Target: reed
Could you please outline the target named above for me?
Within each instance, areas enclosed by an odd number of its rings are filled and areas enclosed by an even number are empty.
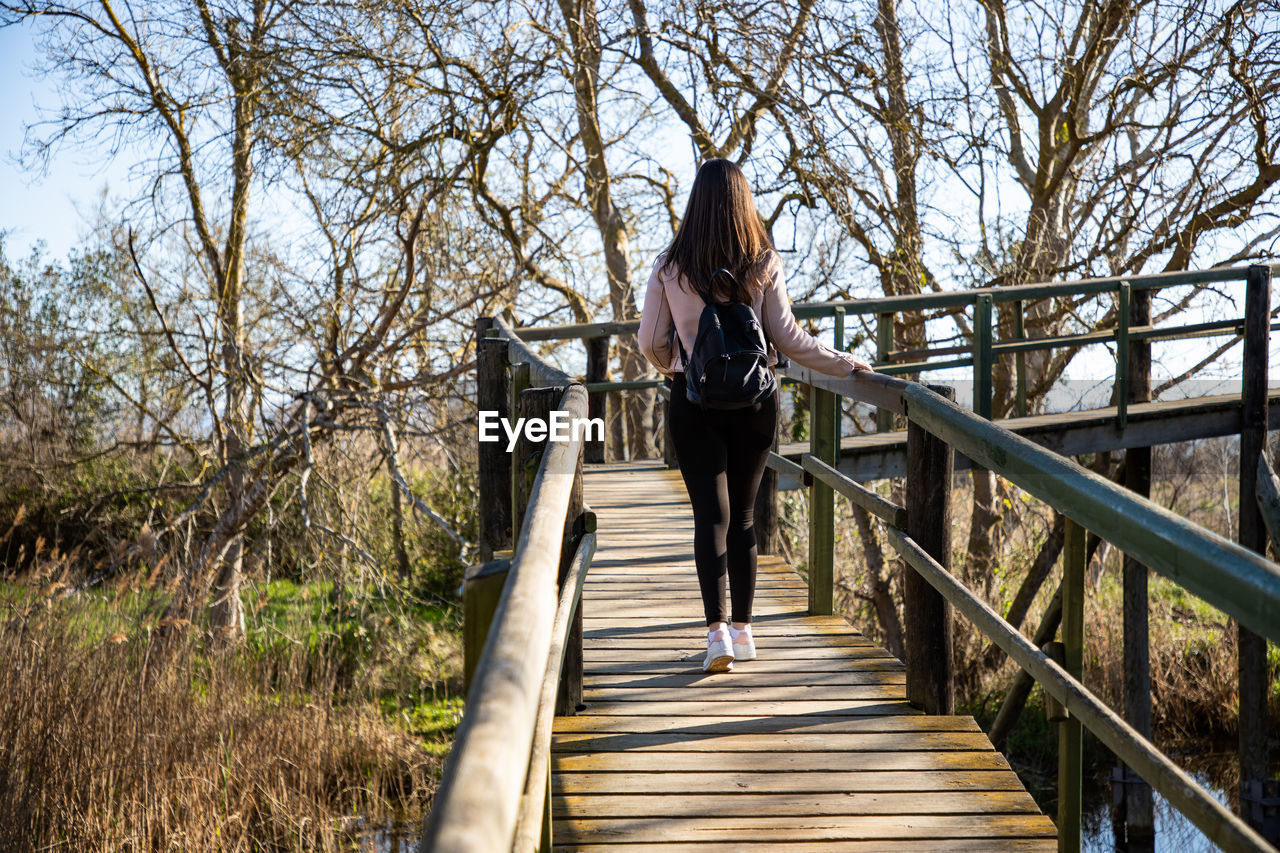
[[[129,627],[101,622],[102,608],[86,595],[58,602],[28,586],[8,596],[0,630],[0,800],[0,849],[11,851],[105,851],[214,850],[222,851],[349,850],[364,819],[426,808],[442,759],[404,727],[392,726],[377,705],[375,692],[353,686],[340,663],[306,642],[283,642],[265,654],[245,647],[221,651],[195,631],[183,632],[161,665],[151,639],[155,627],[140,614]]]

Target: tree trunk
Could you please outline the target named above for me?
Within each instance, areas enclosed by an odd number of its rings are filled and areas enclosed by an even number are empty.
[[[595,0],[558,0],[571,39],[575,102],[585,159],[583,175],[592,215],[602,240],[613,320],[620,321],[635,319],[637,315],[635,297],[630,283],[628,231],[621,212],[612,201],[610,175],[606,159],[605,143],[600,130],[598,107],[599,73],[602,52]],[[624,412],[627,442],[631,458],[652,458],[656,455],[652,408],[654,391],[647,389],[621,395],[621,406]],[[649,365],[633,339],[623,338],[616,342],[623,381],[642,379],[649,374]]]
[[[392,529],[398,572],[401,580],[407,582],[410,577],[410,565],[404,538],[403,512],[402,499],[399,485],[392,476],[390,484],[392,507]],[[392,464],[389,458],[388,467]]]
[[[860,538],[864,544],[864,553],[868,568],[868,595],[875,610],[884,638],[884,646],[896,657],[902,660],[904,652],[902,635],[903,630],[896,603],[891,592],[890,579],[885,570],[885,561],[879,539],[865,509],[855,505],[851,508]]]

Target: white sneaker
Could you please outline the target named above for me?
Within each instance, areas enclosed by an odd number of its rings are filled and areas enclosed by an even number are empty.
[[[734,657],[739,660],[752,660],[756,658],[756,650],[749,622],[746,627],[740,631],[733,628],[732,624],[728,625],[732,641],[732,649]]]
[[[733,669],[734,653],[729,635],[725,628],[712,632],[708,632],[708,644],[706,656],[702,669],[705,672],[727,672]]]

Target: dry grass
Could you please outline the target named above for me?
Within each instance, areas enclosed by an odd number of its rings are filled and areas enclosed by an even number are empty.
[[[388,725],[372,703],[341,694],[338,675],[302,648],[287,658],[206,649],[195,638],[180,639],[170,658],[160,666],[147,628],[107,633],[85,629],[94,617],[88,604],[29,599],[25,606],[12,607],[0,631],[0,847],[5,851],[312,850],[351,849],[355,816],[388,816],[393,809],[425,807],[440,764],[413,735]]]

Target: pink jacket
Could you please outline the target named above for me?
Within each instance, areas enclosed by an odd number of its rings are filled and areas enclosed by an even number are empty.
[[[661,271],[664,256],[660,254],[654,264],[647,286],[640,327],[637,336],[642,353],[663,375],[674,375],[684,369],[674,337],[678,334],[686,353],[691,350],[705,303],[687,284],[678,284],[676,270]],[[776,365],[778,350],[801,365],[825,374],[840,377],[849,376],[858,363],[853,356],[839,352],[823,344],[797,325],[787,293],[780,259],[775,255],[766,277],[764,291],[753,299],[752,308],[761,319],[769,345],[769,365]]]

